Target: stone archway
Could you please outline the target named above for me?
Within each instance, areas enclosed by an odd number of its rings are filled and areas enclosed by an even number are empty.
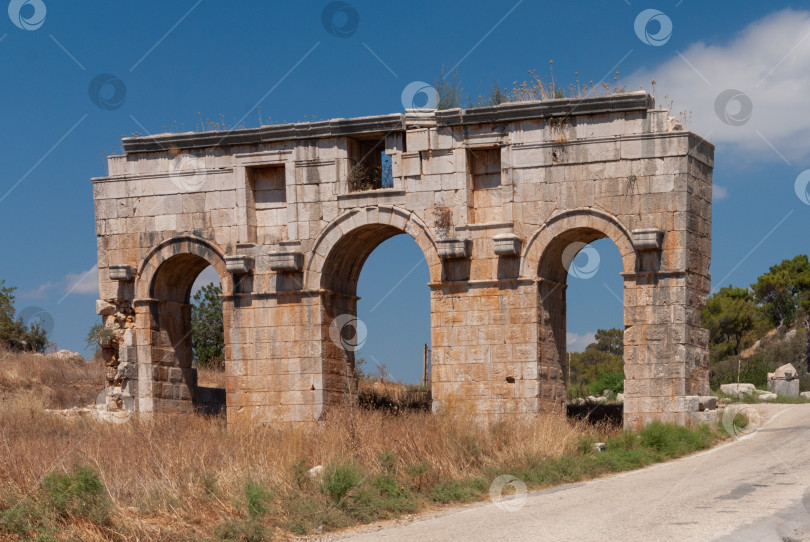
[[[169,239],[150,252],[140,266],[135,285],[135,312],[139,322],[137,342],[139,349],[139,398],[140,410],[190,412],[195,410],[218,411],[225,403],[224,393],[219,393],[211,388],[200,388],[197,384],[197,370],[193,366],[191,315],[191,290],[197,276],[208,266],[212,266],[219,275],[223,292],[223,319],[226,349],[226,371],[228,366],[230,330],[232,307],[229,299],[233,291],[233,281],[226,267],[223,252],[211,243],[193,236],[183,236]]]
[[[433,238],[425,224],[412,213],[393,207],[370,207],[345,213],[327,227],[317,241],[305,275],[306,286],[320,291],[323,377],[323,405],[352,404],[356,398],[356,383],[354,375],[356,345],[353,341],[353,334],[357,332],[357,284],[364,264],[373,251],[383,242],[397,235],[409,234],[419,247],[428,264],[431,280],[441,276],[441,264]]]
[[[632,234],[614,217],[596,210],[584,208],[566,211],[554,216],[547,222],[530,238],[523,256],[523,274],[536,276],[538,281],[537,297],[538,317],[538,361],[540,375],[546,375],[547,384],[543,387],[551,395],[545,399],[555,402],[562,402],[565,396],[565,382],[563,370],[567,346],[566,313],[567,309],[566,296],[568,271],[577,253],[588,244],[599,239],[608,238],[617,246],[621,255],[624,273],[633,273],[636,265],[636,253],[632,243]],[[633,323],[628,321],[625,299],[625,329]],[[625,338],[625,348],[631,347]]]
[[[467,110],[409,110],[405,113],[236,130],[226,134],[167,134],[123,139],[124,156],[109,157],[109,175],[93,180],[100,284],[99,312],[109,324],[137,313],[136,322],[127,321],[120,356],[137,409],[147,411],[187,404],[188,389],[175,386],[185,367],[163,374],[176,358],[165,322],[183,322],[187,275],[204,263],[213,264],[222,279],[228,334],[228,417],[268,422],[320,419],[325,406],[351,397],[346,352],[330,350],[328,330],[336,314],[355,314],[357,277],[372,247],[398,232],[412,235],[427,260],[430,276],[433,409],[466,407],[483,416],[531,415],[561,403],[559,374],[560,337],[553,299],[565,285],[561,254],[574,243],[610,237],[623,257],[626,363],[625,421],[629,425],[654,419],[683,422],[702,418],[699,397],[708,393],[708,336],[700,322],[700,312],[710,288],[712,145],[682,128],[643,91],[606,97],[519,103]],[[390,184],[368,188],[351,181],[358,165],[378,166],[364,162],[369,140],[391,159]],[[175,316],[159,313],[173,303]]]
[[[322,277],[326,269],[326,259],[345,235],[360,228],[372,227],[378,230],[378,234],[366,233],[366,237],[380,239],[365,255],[357,254],[360,259],[354,283],[356,288],[356,279],[359,275],[359,268],[374,248],[385,239],[397,234],[406,233],[412,237],[423,252],[427,262],[432,282],[439,282],[441,278],[441,264],[434,237],[425,223],[413,213],[407,210],[392,206],[373,206],[351,210],[339,216],[323,229],[315,240],[304,274],[304,288],[317,290],[322,287]],[[349,276],[355,276],[350,270],[346,270]],[[370,232],[371,228],[366,228],[365,232]]]
[[[683,273],[663,273],[659,271],[658,254],[646,254],[636,246],[638,234],[625,227],[618,218],[594,209],[570,209],[554,216],[531,237],[524,252],[522,270],[528,274],[534,268],[538,282],[538,360],[541,375],[546,374],[549,381],[545,388],[551,390],[553,401],[564,396],[564,380],[562,376],[562,363],[566,354],[566,280],[572,259],[581,248],[597,239],[610,238],[617,247],[622,259],[624,284],[623,301],[625,391],[624,408],[625,427],[655,419],[685,423],[700,396],[708,395],[709,389],[704,374],[706,369],[700,348],[690,343],[689,328],[695,324],[687,319],[687,312],[697,310],[689,307],[691,294]]]

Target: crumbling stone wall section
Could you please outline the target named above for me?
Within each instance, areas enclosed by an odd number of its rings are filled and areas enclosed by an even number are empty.
[[[248,418],[263,422],[315,420],[329,407],[356,402],[354,325],[359,274],[368,256],[382,242],[398,233],[412,236],[427,260],[430,276],[433,362],[431,382],[435,410],[465,407],[485,417],[542,412],[560,408],[564,399],[565,296],[569,265],[580,248],[597,239],[610,238],[623,259],[625,346],[625,424],[633,425],[659,419],[683,422],[698,416],[698,396],[708,393],[708,337],[698,318],[709,289],[712,145],[684,130],[644,92],[609,97],[517,103],[470,110],[412,110],[399,114],[215,132],[160,135],[123,139],[125,155],[109,157],[109,175],[94,181],[101,289],[99,312],[111,321],[126,313],[116,359],[128,377],[113,380],[138,411],[189,410],[200,400],[190,346],[190,288],[198,272],[212,264],[222,280],[226,338],[226,400],[228,419]],[[376,167],[383,151],[391,160],[391,176],[357,190],[357,166]]]

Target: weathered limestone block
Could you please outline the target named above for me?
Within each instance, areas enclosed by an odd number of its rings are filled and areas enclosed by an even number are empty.
[[[772,392],[781,395],[791,397],[799,397],[799,385],[798,374],[795,368],[792,364],[788,363],[776,369],[774,372],[767,375],[768,381],[768,389]]]
[[[756,392],[756,388],[753,384],[747,383],[742,383],[738,384],[724,384],[720,386],[720,391],[725,394],[735,396],[740,396],[746,394],[752,394]]]
[[[789,397],[799,397],[800,383],[798,379],[791,380],[777,379],[768,380],[768,389],[773,393]]]
[[[452,238],[449,238],[437,240],[439,257],[443,259],[453,259],[470,258],[471,244],[469,240]]]
[[[246,256],[228,256],[225,260],[227,270],[232,273],[237,274],[247,274],[253,269],[253,258]]]
[[[134,266],[128,265],[109,265],[109,276],[110,280],[119,281],[129,281],[134,279],[135,274],[135,270]]]

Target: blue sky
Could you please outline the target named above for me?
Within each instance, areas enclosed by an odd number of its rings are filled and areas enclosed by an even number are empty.
[[[346,37],[332,35],[322,23],[325,1],[299,2],[189,0],[132,2],[12,0],[9,17],[0,12],[0,99],[5,125],[0,131],[3,165],[0,175],[0,277],[18,288],[17,308],[39,307],[53,318],[52,339],[61,347],[80,350],[86,330],[96,321],[94,272],[96,253],[91,178],[106,174],[105,156],[120,152],[121,135],[200,129],[200,118],[257,126],[260,112],[265,123],[402,112],[401,91],[412,81],[433,81],[443,66],[457,66],[464,89],[471,95],[487,92],[495,78],[507,86],[524,79],[529,68],[545,76],[551,58],[557,83],[607,79],[616,71],[630,90],[657,80],[655,92],[660,105],[674,99],[673,114],[687,110],[688,126],[716,144],[712,274],[714,283],[748,285],[771,264],[809,250],[810,208],[795,190],[797,175],[810,167],[807,92],[810,87],[810,13],[803,2],[594,1],[590,2],[485,1],[396,3],[352,0],[348,9],[335,14],[333,30],[351,25]],[[422,345],[429,340],[427,272],[423,264],[404,277],[421,258],[412,240],[402,237],[385,242],[369,259],[360,281],[360,317],[368,323],[368,339],[360,354],[385,364],[394,376],[413,382],[420,373]],[[569,325],[573,348],[581,348],[595,329],[621,325],[619,258],[615,248],[605,241],[596,245],[600,264],[593,278],[569,280]],[[89,95],[90,83],[101,74],[115,75],[127,90],[110,109],[99,108]],[[658,9],[665,17],[656,16],[637,34],[633,23],[646,9]],[[727,89],[738,89],[737,99],[717,102]],[[671,21],[671,35],[661,36],[661,22]],[[397,282],[399,286],[378,305]]]

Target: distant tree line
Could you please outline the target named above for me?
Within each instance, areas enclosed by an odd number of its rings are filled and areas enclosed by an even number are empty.
[[[730,285],[722,288],[708,298],[706,306],[702,312],[702,323],[709,330],[712,361],[719,361],[741,354],[744,349],[750,346],[774,329],[782,333],[797,324],[804,328],[805,341],[804,366],[810,368],[810,263],[806,254],[800,254],[790,260],[784,260],[780,264],[770,267],[769,271],[759,276],[756,282],[747,287],[735,287]]]
[[[49,343],[48,334],[43,321],[39,320],[26,324],[22,318],[16,315],[14,291],[16,287],[7,287],[4,280],[0,280],[0,346],[13,350],[22,351],[44,352]]]
[[[606,390],[610,390],[615,393],[624,393],[624,362],[623,358],[624,338],[623,330],[616,328],[596,330],[594,342],[588,345],[583,352],[575,352],[570,354],[569,359],[563,360],[563,368],[568,386],[568,394],[570,398],[588,395],[600,395]]]

